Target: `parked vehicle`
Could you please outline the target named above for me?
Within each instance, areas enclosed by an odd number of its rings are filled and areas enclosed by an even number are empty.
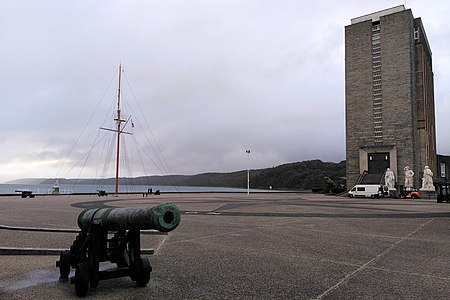
[[[415,190],[409,191],[408,191],[402,186],[400,187],[399,198],[402,199],[418,199],[422,196],[420,196],[420,192]]]
[[[420,198],[420,192],[416,191],[409,191],[407,192],[401,193],[399,194],[399,198],[403,199],[408,198],[412,199],[416,199]]]
[[[384,196],[383,187],[380,185],[366,185],[358,184],[360,185],[355,185],[348,193],[349,198],[356,197],[365,197],[376,198],[380,198]]]

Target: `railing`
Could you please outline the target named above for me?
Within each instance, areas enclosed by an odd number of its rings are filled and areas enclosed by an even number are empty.
[[[380,183],[379,184],[383,186],[385,185],[385,182],[384,178],[385,180],[386,171],[387,170],[385,170],[382,177],[381,176]]]
[[[362,174],[360,174],[355,184],[356,185],[360,184],[368,172],[366,169]]]

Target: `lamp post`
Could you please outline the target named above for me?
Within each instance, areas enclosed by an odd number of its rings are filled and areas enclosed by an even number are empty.
[[[246,150],[247,156],[247,195],[249,195],[250,185],[250,168],[249,164],[250,160],[250,150]]]

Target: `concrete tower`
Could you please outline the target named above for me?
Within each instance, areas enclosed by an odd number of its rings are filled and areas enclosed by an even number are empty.
[[[421,19],[413,17],[412,11],[402,5],[350,20],[352,24],[345,27],[345,76],[346,110],[346,153],[347,187],[351,188],[364,173],[368,173],[365,178],[373,183],[378,183],[382,180],[385,170],[389,167],[395,174],[397,185],[403,185],[404,181],[403,167],[408,166],[415,172],[414,185],[419,188],[423,170],[427,164],[436,175],[436,151],[434,97],[434,89],[431,51]]]

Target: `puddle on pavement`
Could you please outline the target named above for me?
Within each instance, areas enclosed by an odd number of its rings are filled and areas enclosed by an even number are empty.
[[[59,269],[41,269],[39,270],[35,270],[28,272],[24,274],[20,277],[16,279],[6,280],[0,280],[0,286],[3,286],[6,290],[11,291],[15,291],[43,284],[51,283],[59,281]]]
[[[12,292],[27,288],[44,284],[60,282],[69,282],[69,279],[61,280],[59,279],[60,275],[58,267],[54,269],[42,269],[30,271],[15,279],[0,280],[0,288],[3,288],[8,291]],[[115,264],[107,263],[101,263],[98,270],[102,271],[107,270],[115,268]],[[69,275],[69,278],[74,276],[74,270],[72,269]]]

